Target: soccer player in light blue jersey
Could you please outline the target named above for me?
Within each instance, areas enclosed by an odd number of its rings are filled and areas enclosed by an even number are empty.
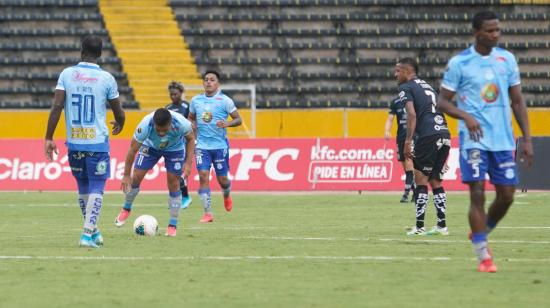
[[[125,194],[125,203],[115,221],[116,226],[121,227],[126,221],[130,214],[133,202],[138,194],[140,185],[147,172],[163,157],[167,174],[167,183],[169,194],[169,202],[170,218],[165,236],[176,236],[178,219],[182,203],[182,194],[180,190],[180,177],[186,179],[189,175],[192,163],[192,157],[195,147],[195,138],[191,123],[180,114],[164,108],[160,108],[144,117],[137,127],[125,160],[124,175],[122,181],[122,188]],[[132,165],[134,165],[134,171],[131,177]]]
[[[463,182],[469,184],[470,200],[469,222],[471,229],[471,240],[479,261],[478,272],[497,272],[491,253],[487,245],[487,236],[505,215],[512,203],[518,181],[514,157],[515,143],[512,127],[511,110],[524,136],[524,142],[518,152],[521,161],[525,161],[529,167],[532,162],[533,152],[527,110],[521,91],[519,68],[513,54],[496,46],[500,35],[499,20],[493,12],[486,11],[475,14],[472,22],[475,40],[475,44],[452,58],[448,64],[441,86],[438,107],[451,116],[459,119],[460,159],[460,167]],[[485,199],[485,179],[487,173],[490,177],[491,183],[495,186],[496,197],[486,214],[484,207]],[[457,106],[450,103],[456,94]]]
[[[87,36],[82,42],[81,61],[78,65],[67,68],[60,74],[56,88],[54,102],[50,111],[45,139],[45,154],[48,161],[53,161],[53,154],[58,152],[53,136],[63,109],[65,110],[65,120],[67,136],[68,157],[72,173],[77,182],[79,197],[79,203],[84,219],[84,226],[80,241],[80,246],[96,248],[103,244],[103,238],[97,227],[98,222],[103,202],[103,194],[106,181],[110,175],[109,134],[106,122],[106,107],[108,103],[114,115],[112,134],[117,135],[122,130],[125,120],[125,114],[121,107],[116,81],[111,74],[101,69],[97,64],[97,59],[101,56],[102,42],[98,36]]]
[[[209,184],[210,168],[214,166],[218,182],[223,191],[224,205],[227,212],[231,211],[233,204],[230,193],[231,189],[231,184],[228,177],[229,167],[229,145],[226,134],[226,127],[235,127],[241,125],[242,120],[232,99],[227,96],[220,91],[220,81],[218,72],[211,70],[203,73],[203,85],[205,92],[196,96],[191,100],[189,118],[196,125],[197,137],[197,144],[195,154],[196,165],[198,170],[200,182],[199,195],[204,208],[204,214],[200,222],[204,223],[213,222],[213,217],[211,206],[211,192]],[[232,117],[230,121],[227,121],[228,117]]]

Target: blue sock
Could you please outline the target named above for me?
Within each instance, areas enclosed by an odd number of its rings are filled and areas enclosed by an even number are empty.
[[[490,232],[496,227],[497,223],[489,218],[488,217],[486,223],[487,227],[487,231]]]
[[[485,232],[481,232],[479,233],[473,233],[472,236],[472,243],[476,254],[478,259],[480,262],[486,259],[487,259],[491,258],[487,246],[487,233]]]
[[[170,216],[169,225],[176,227],[178,222],[178,218],[181,207],[182,201],[182,194],[180,190],[179,190],[175,192],[169,192],[169,202]]]
[[[211,213],[211,190],[208,188],[204,188],[206,189],[199,189],[198,193],[202,203],[205,213]]]

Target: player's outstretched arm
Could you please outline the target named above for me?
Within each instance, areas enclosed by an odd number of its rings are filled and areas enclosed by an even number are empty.
[[[483,132],[480,123],[473,117],[471,115],[460,109],[451,102],[456,93],[440,86],[440,93],[438,97],[437,108],[441,111],[445,113],[454,118],[463,120],[470,133],[470,138],[475,141],[479,141],[483,136]]]
[[[521,162],[525,162],[528,167],[532,166],[532,162],[534,153],[531,137],[527,108],[521,93],[521,85],[517,85],[509,88],[509,95],[512,102],[511,106],[516,120],[522,132],[524,139],[522,145],[518,152],[519,154],[519,159]]]
[[[125,161],[124,172],[121,185],[121,188],[125,194],[131,190],[131,172],[135,157],[140,148],[142,144],[137,141],[136,139],[132,139],[131,144],[126,156]]]
[[[413,159],[412,148],[412,139],[414,135],[416,128],[416,112],[414,108],[414,103],[411,101],[407,101],[405,104],[407,115],[407,132],[405,141],[404,146],[404,155],[406,158]]]
[[[114,98],[116,99],[109,100],[109,103],[114,115],[115,121],[112,121],[109,123],[113,125],[112,132],[113,135],[118,135],[122,130],[124,126],[125,120],[125,116],[124,109],[123,111],[119,98]]]
[[[48,161],[53,161],[53,153],[57,154],[58,150],[54,141],[53,142],[53,137],[55,130],[60,118],[62,111],[64,107],[65,95],[65,90],[55,90],[54,99],[50,112],[48,120],[47,129],[45,137],[45,155]]]

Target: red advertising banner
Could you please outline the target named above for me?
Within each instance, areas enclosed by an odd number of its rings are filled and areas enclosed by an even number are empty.
[[[232,188],[236,191],[332,191],[366,190],[377,191],[395,191],[403,189],[404,172],[401,163],[397,161],[395,142],[386,142],[383,138],[355,139],[312,139],[231,139],[230,160]],[[53,162],[46,162],[43,152],[43,140],[24,140],[2,139],[0,150],[0,190],[76,190],[76,184],[68,165],[67,150],[61,141],[56,141],[60,152]],[[106,190],[119,190],[124,167],[124,161],[130,140],[113,140],[111,144],[111,173]],[[444,176],[446,190],[464,190],[468,188],[460,182],[459,174],[457,140],[453,140],[453,144],[448,162],[449,169]],[[147,175],[141,186],[142,190],[166,190],[165,166],[162,160]],[[196,190],[198,186],[198,176],[194,168],[188,182],[191,190]],[[218,190],[218,185],[213,177],[211,188]]]

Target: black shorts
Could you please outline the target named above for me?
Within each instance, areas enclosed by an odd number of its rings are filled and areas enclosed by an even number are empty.
[[[414,151],[414,157],[413,161],[414,165],[414,169],[421,171],[425,175],[429,177],[429,179],[441,179],[441,173],[444,167],[450,151],[450,137],[447,135],[436,134],[418,139]]]

